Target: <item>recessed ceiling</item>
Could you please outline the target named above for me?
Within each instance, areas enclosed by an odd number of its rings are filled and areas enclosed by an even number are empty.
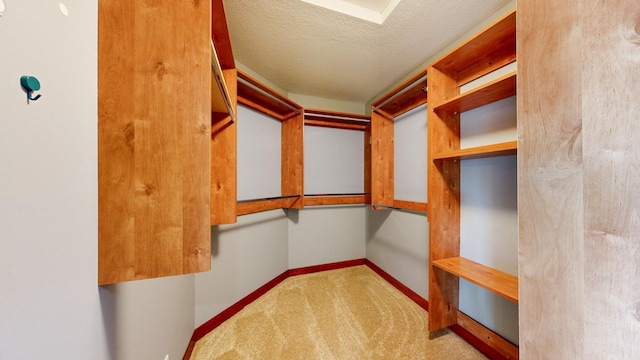
[[[289,93],[293,93],[352,102],[366,103],[383,92],[387,88],[419,67],[438,52],[512,1],[508,0],[400,0],[383,23],[379,24],[299,0],[224,0],[225,8],[234,55],[236,60]],[[340,1],[360,8],[367,3],[371,7],[370,12],[377,12],[386,3],[393,5],[394,1],[371,0]]]
[[[300,0],[302,1],[334,11],[378,24],[382,24],[395,8],[396,6],[401,0]]]

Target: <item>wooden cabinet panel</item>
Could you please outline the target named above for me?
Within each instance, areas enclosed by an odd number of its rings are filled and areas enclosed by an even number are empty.
[[[104,284],[209,270],[210,266],[209,186],[210,181],[209,158],[211,122],[210,87],[210,41],[211,8],[208,2],[176,2],[172,1],[138,2],[119,0],[100,0],[99,5],[98,111],[99,201],[99,284]]]

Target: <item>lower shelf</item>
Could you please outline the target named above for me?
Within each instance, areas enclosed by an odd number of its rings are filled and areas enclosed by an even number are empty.
[[[452,257],[433,261],[433,266],[437,267],[452,274],[469,281],[514,302],[518,303],[518,278],[515,276],[484,265],[475,262],[461,257]]]

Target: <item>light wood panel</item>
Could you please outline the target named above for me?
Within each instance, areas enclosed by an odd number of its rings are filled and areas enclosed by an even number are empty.
[[[518,1],[518,51],[525,57],[519,64],[518,100],[519,132],[519,156],[520,296],[520,345],[523,358],[530,359],[556,358],[635,359],[640,356],[640,290],[637,279],[640,260],[637,249],[640,235],[637,208],[640,185],[638,161],[640,153],[638,119],[640,115],[640,13],[640,3],[630,0],[618,0],[603,2],[557,2],[548,0]]]
[[[477,147],[445,151],[447,152],[436,153],[432,156],[434,160],[454,160],[471,159],[493,157],[498,156],[515,155],[517,152],[517,141],[493,144]]]
[[[102,284],[203,271],[210,269],[209,186],[209,136],[211,127],[210,96],[210,34],[211,8],[208,2],[183,2],[161,1],[142,4],[121,0],[100,0],[98,15],[99,50],[98,65],[99,98],[98,103],[99,220],[98,259],[98,283]]]
[[[433,265],[448,272],[456,275],[512,301],[518,302],[518,282],[517,277],[492,268],[461,257],[454,257],[434,261]]]
[[[419,202],[399,200],[395,199],[393,203],[393,207],[406,210],[427,213],[428,211],[428,203],[424,202]]]

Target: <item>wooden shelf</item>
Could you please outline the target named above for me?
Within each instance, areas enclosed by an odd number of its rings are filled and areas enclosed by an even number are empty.
[[[331,111],[310,109],[305,109],[304,114],[304,126],[312,126],[332,128],[365,131],[370,126],[371,118],[372,117],[364,115]]]
[[[275,91],[259,81],[253,78],[244,72],[238,70],[238,96],[238,102],[255,110],[261,112],[274,118],[283,121],[302,114],[304,109],[301,106]]]
[[[463,160],[492,157],[513,155],[517,154],[517,141],[513,141],[509,142],[476,147],[449,151],[432,155],[434,160]]]
[[[433,261],[433,265],[441,269],[471,282],[507,299],[517,303],[518,301],[518,280],[516,276],[495,269],[461,257],[450,258]]]
[[[516,72],[512,72],[508,74],[479,87],[465,93],[459,95],[434,108],[435,112],[444,112],[444,111],[461,113],[467,111],[516,95]]]
[[[456,82],[459,87],[483,75],[495,70],[516,60],[516,13],[514,9],[479,32],[473,37],[456,47],[431,66],[448,74],[456,74]]]
[[[335,205],[350,205],[367,204],[371,202],[371,197],[369,193],[364,193],[360,194],[304,194],[304,206],[312,206]]]

